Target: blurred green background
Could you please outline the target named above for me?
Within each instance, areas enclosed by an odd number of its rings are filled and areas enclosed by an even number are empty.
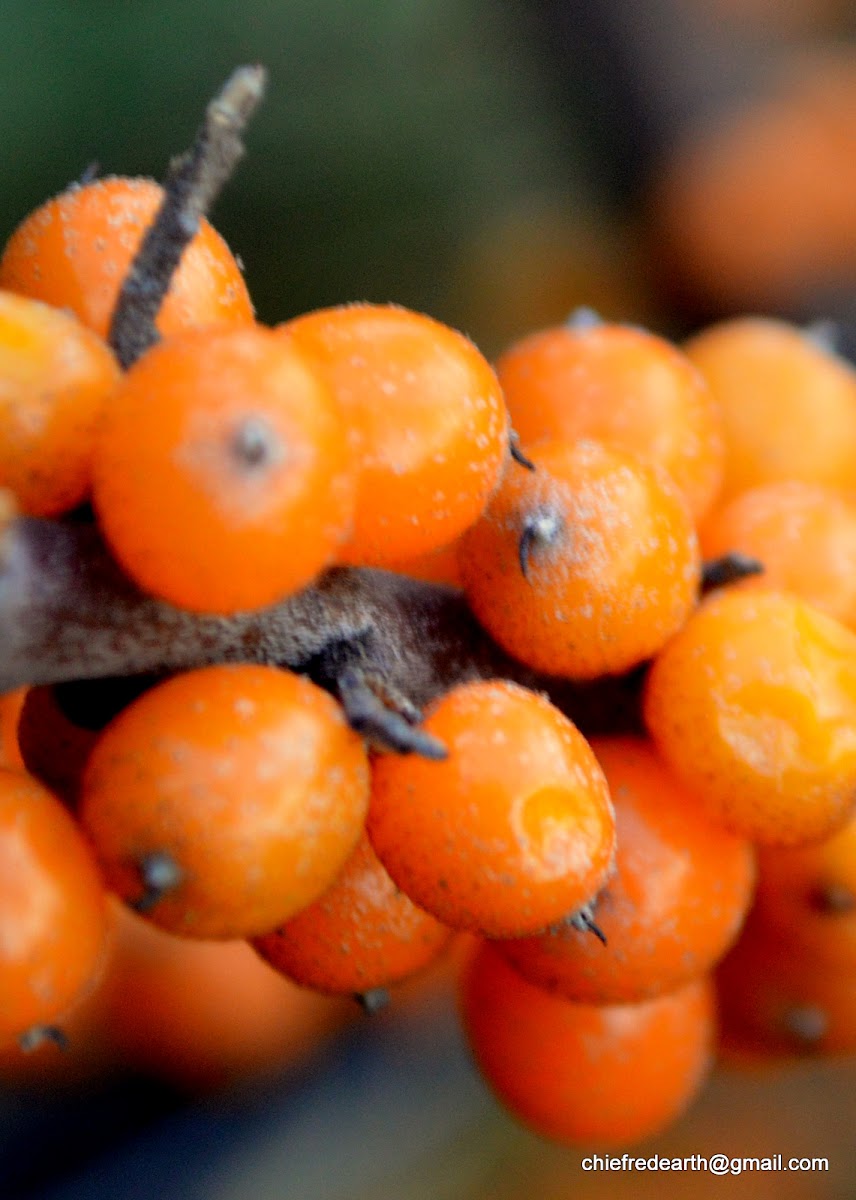
[[[568,137],[555,88],[512,6],[485,0],[160,0],[147,2],[2,0],[0,139],[8,166],[0,202],[0,232],[6,237],[25,213],[97,161],[103,173],[163,175],[170,156],[188,146],[207,101],[238,63],[262,61],[270,71],[269,93],[249,132],[247,155],[212,216],[244,265],[261,320],[275,322],[312,307],[352,300],[393,301],[416,307],[459,326],[477,321],[481,301],[473,296],[481,244],[505,223],[565,215],[582,221],[592,204],[584,155]],[[488,320],[473,336],[496,337]]]

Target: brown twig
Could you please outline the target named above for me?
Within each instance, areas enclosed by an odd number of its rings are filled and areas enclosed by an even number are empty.
[[[122,366],[126,368],[159,339],[155,321],[183,252],[198,231],[200,220],[210,209],[244,152],[242,133],[262,97],[267,74],[262,66],[245,66],[237,69],[207,108],[205,118],[189,151],[173,161],[164,184],[165,195],[155,220],[147,232],[122,287],[111,322],[109,340]]]
[[[7,523],[0,556],[0,692],[20,686],[167,673],[219,662],[250,662],[274,664],[299,670],[334,692],[342,670],[358,663],[369,685],[381,694],[396,695],[419,710],[453,685],[473,679],[504,678],[544,691],[583,728],[597,729],[633,726],[641,673],[584,685],[540,675],[507,655],[477,624],[461,591],[374,569],[333,568],[307,589],[267,609],[230,616],[205,616],[183,611],[143,594],[123,575],[92,525],[21,517]]]

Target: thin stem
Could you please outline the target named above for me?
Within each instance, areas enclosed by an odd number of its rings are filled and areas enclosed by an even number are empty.
[[[152,225],[147,232],[122,287],[111,322],[109,341],[125,369],[159,339],[155,320],[184,251],[197,232],[201,218],[207,214],[244,153],[242,133],[262,97],[267,74],[262,66],[244,66],[236,70],[219,93],[209,104],[193,145],[186,153],[173,161],[164,184],[164,199]]]

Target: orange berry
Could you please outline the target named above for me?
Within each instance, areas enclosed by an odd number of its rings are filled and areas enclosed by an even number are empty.
[[[534,932],[588,904],[611,871],[614,851],[614,820],[606,783],[587,741],[545,697],[510,683],[495,681],[465,683],[451,690],[428,710],[423,727],[448,747],[448,758],[438,762],[414,756],[381,755],[375,759],[367,829],[375,851],[394,881],[413,901],[447,925],[504,938]]]
[[[361,464],[353,538],[339,554],[342,561],[380,567],[430,552],[451,542],[480,515],[508,456],[508,417],[496,374],[475,346],[462,334],[426,316],[392,305],[355,304],[311,312],[280,327],[280,336],[287,336],[312,360],[334,392],[351,424],[354,449]]]
[[[607,442],[651,460],[665,468],[685,498],[695,519],[708,510],[721,485],[724,454],[721,412],[704,378],[687,357],[672,343],[638,327],[600,321],[592,315],[592,319],[578,319],[528,335],[508,348],[497,360],[497,373],[506,397],[513,426],[526,446],[541,441],[591,439]]]
[[[791,594],[753,588],[718,591],[709,597],[652,663],[643,696],[644,719],[662,757],[713,818],[742,835],[764,843],[794,845],[827,837],[846,822],[856,800],[856,634]]]
[[[163,199],[163,190],[154,181],[143,178],[106,177],[84,185],[75,184],[31,213],[14,232],[0,258],[0,287],[73,311],[88,328],[106,338],[119,291],[135,254]],[[253,322],[253,308],[238,264],[218,232],[203,217],[198,233],[187,247],[155,324],[163,336],[216,324],[245,325]]]
[[[725,474],[721,502],[753,487],[776,480],[795,479],[846,490],[852,487],[856,466],[856,370],[802,330],[783,321],[757,317],[746,317],[724,321],[703,330],[685,344],[686,354],[705,376],[722,410],[726,442]]]
[[[360,994],[398,982],[432,962],[448,944],[453,932],[414,904],[392,881],[367,840],[364,835],[332,886],[319,899],[273,931],[253,941],[254,948],[274,968],[305,987],[329,993]]]
[[[510,467],[482,517],[461,539],[460,565],[468,600],[478,620],[509,653],[537,670],[583,679],[624,672],[655,653],[686,619],[695,604],[701,567],[696,535],[686,504],[664,472],[624,451],[585,439],[575,442],[546,442],[525,450],[537,469]]]
[[[850,970],[856,971],[856,818],[851,818],[839,832],[819,843],[800,847],[760,847],[758,860],[759,870],[758,886],[753,914],[759,924],[787,942],[799,956],[809,955],[816,961]]]
[[[856,971],[853,964],[833,964],[805,953],[804,948],[764,928],[752,916],[738,942],[716,970],[718,1002],[726,1043],[746,1052],[752,1050],[770,1057],[794,1057],[853,1053],[856,1049]]]
[[[736,939],[752,897],[755,875],[755,859],[751,844],[714,824],[660,762],[649,745],[640,737],[593,738],[592,747],[606,775],[615,808],[617,844],[615,871],[597,897],[593,917],[606,942],[566,924],[535,937],[496,943],[503,955],[530,981],[581,1003],[624,1003],[646,999],[673,989],[710,970]]]
[[[0,770],[0,989],[4,998],[0,1009],[0,1042],[18,1038],[34,1027],[55,1024],[95,986],[105,958],[109,929],[105,890],[92,855],[72,818],[54,796],[21,770]]]
[[[489,943],[484,943],[472,957],[462,977],[461,1002],[464,1027],[478,1067],[501,1102],[537,1133],[569,1144],[588,1143],[607,1146],[631,1144],[658,1132],[679,1117],[697,1093],[711,1065],[715,1022],[712,987],[705,976],[679,990],[633,1005],[584,1005],[549,993],[521,977]]]
[[[265,665],[219,665],[187,672],[151,689],[121,712],[104,730],[89,759],[83,780],[80,819],[95,847],[111,887],[124,898],[141,906],[161,927],[190,936],[220,938],[249,937],[265,933],[317,898],[332,884],[361,835],[368,801],[368,767],[365,749],[332,697],[302,677]],[[161,894],[146,883],[153,863],[158,870],[164,862],[173,876]]]
[[[711,559],[736,550],[763,563],[763,584],[794,592],[814,606],[846,624],[856,626],[856,504],[850,497],[820,485],[785,479],[756,487],[740,494],[708,516],[699,532],[703,555]]]
[[[327,389],[294,345],[261,327],[193,332],[156,345],[128,371],[105,416],[95,451],[93,501],[105,538],[122,566],[143,589],[178,606],[206,612],[230,612],[269,605],[309,584],[332,560],[350,527],[354,500],[354,474],[341,415]]]
[[[92,454],[98,420],[119,379],[120,369],[108,346],[72,315],[7,291],[0,291],[0,430],[0,487],[9,488],[23,512],[39,517],[61,514],[86,500],[90,487]]]

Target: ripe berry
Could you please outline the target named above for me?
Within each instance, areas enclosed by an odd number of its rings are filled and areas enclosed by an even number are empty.
[[[182,608],[221,613],[266,606],[305,586],[330,563],[351,526],[354,498],[354,473],[342,417],[328,390],[293,344],[260,327],[194,332],[157,344],[128,371],[105,416],[94,454],[93,504],[106,539],[121,564],[141,588]]]
[[[495,1094],[517,1117],[541,1135],[571,1144],[628,1145],[654,1134],[681,1115],[697,1093],[711,1065],[715,1022],[712,988],[707,977],[693,981],[681,989],[634,1005],[580,1005],[542,990],[519,975],[487,941],[472,956],[462,977],[461,1004],[464,1027],[477,1065]]]
[[[503,396],[494,372],[476,347],[462,334],[424,315],[391,305],[354,304],[309,313],[280,327],[280,335],[289,339],[313,362],[336,396],[351,427],[354,451],[361,465],[353,536],[339,554],[343,562],[381,567],[427,553],[451,542],[479,516],[506,463],[508,452],[508,419]]]
[[[509,468],[483,516],[461,539],[460,562],[467,597],[478,620],[509,653],[537,670],[583,679],[624,672],[656,652],[685,621],[695,603],[699,581],[700,563],[696,534],[686,504],[664,472],[621,450],[582,438],[579,442],[547,442],[526,449],[537,469]]]
[[[614,820],[606,782],[587,742],[566,717],[540,695],[510,683],[495,681],[464,684],[451,690],[428,710],[423,727],[448,747],[448,757],[439,763],[414,756],[381,755],[375,759],[367,830],[377,854],[396,883],[416,903],[448,925],[503,938],[536,931],[588,904],[613,868]]]
[[[33,516],[55,516],[73,508],[87,498],[90,488],[93,448],[98,421],[120,378],[120,368],[104,341],[70,314],[5,290],[0,293],[0,486],[10,489],[22,511]]]
[[[780,480],[749,489],[710,513],[699,531],[704,558],[713,559],[735,550],[763,563],[763,584],[794,592],[820,610],[851,626],[856,626],[856,504],[851,497],[821,485],[795,480]]]
[[[753,915],[758,924],[788,943],[799,957],[809,956],[816,962],[828,964],[825,969],[839,968],[856,971],[856,819],[851,818],[840,832],[816,844],[798,847],[761,847],[759,853],[759,880]]]
[[[4,999],[0,1008],[0,1041],[23,1037],[32,1028],[55,1025],[92,988],[100,973],[106,952],[109,927],[105,890],[91,852],[70,815],[53,795],[21,770],[0,770],[0,990]]]
[[[753,587],[720,591],[711,595],[655,659],[647,678],[643,701],[645,722],[662,757],[713,818],[739,834],[764,843],[795,845],[828,837],[846,822],[856,800],[856,634],[791,594]]]
[[[221,938],[250,937],[267,932],[313,901],[332,884],[360,837],[368,801],[368,767],[364,748],[332,697],[301,677],[266,665],[223,665],[187,672],[149,690],[110,722],[92,752],[83,780],[80,820],[95,847],[111,887],[164,928],[190,936]]]
[[[270,933],[253,940],[254,948],[276,969],[303,986],[330,993],[359,994],[396,983],[433,961],[450,940],[452,931],[418,907],[395,886],[364,835],[332,886],[316,901]]]
[[[106,338],[120,288],[134,256],[163,199],[163,191],[154,181],[143,178],[108,177],[83,185],[76,184],[32,212],[13,233],[0,258],[0,287],[76,313],[83,324]],[[221,237],[203,217],[198,232],[184,254],[157,319],[157,327],[163,336],[211,325],[247,325],[253,322],[253,308],[239,266]]]
[[[566,324],[532,333],[509,347],[497,360],[497,372],[506,397],[513,426],[526,446],[545,440],[575,441],[582,437],[607,442],[651,460],[665,468],[685,498],[695,519],[707,512],[720,488],[724,450],[720,409],[701,373],[677,347],[660,337],[634,326],[603,322],[589,315],[587,320],[572,317]]]
[[[707,380],[722,410],[726,443],[725,474],[721,503],[746,490],[775,480],[794,479],[845,490],[851,488],[856,467],[856,370],[799,328],[782,321],[752,316],[723,321],[703,330],[685,344],[685,351]]]
[[[716,970],[718,1002],[726,1044],[774,1058],[845,1054],[856,1052],[856,969],[852,963],[833,965],[806,952],[805,948],[768,930],[752,916],[738,942]]]
[[[496,943],[505,957],[532,982],[580,1002],[596,1004],[633,1002],[667,992],[710,970],[736,939],[752,897],[756,859],[749,843],[714,824],[658,760],[651,747],[640,737],[593,738],[592,747],[606,775],[615,808],[617,841],[616,868],[597,898],[593,916],[606,944],[566,923],[535,937]]]

